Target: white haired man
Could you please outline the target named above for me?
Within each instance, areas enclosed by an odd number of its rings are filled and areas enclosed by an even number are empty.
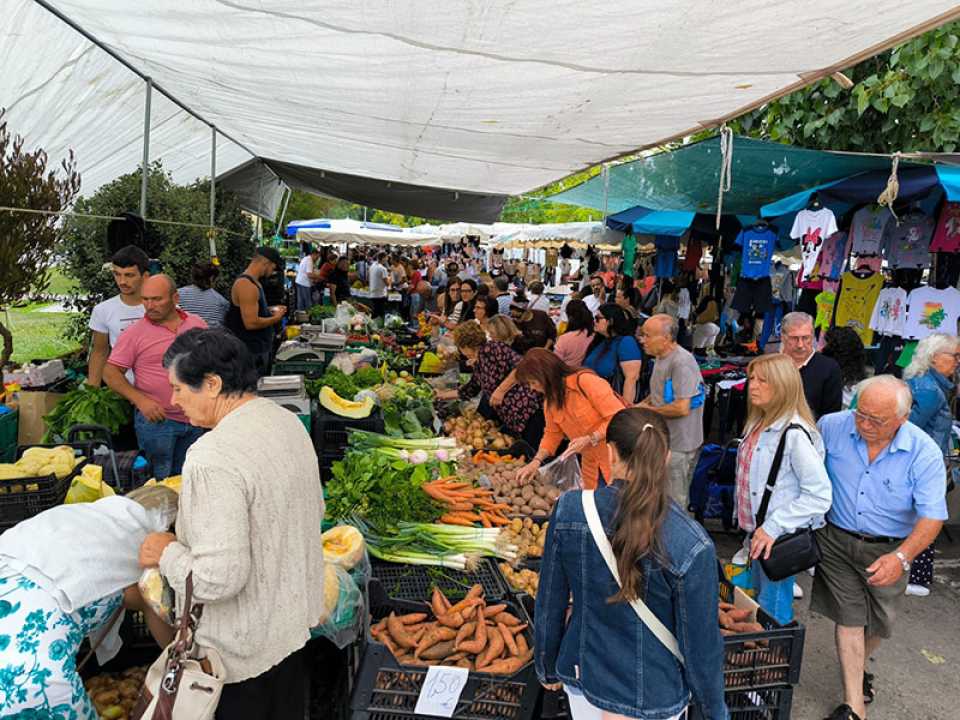
[[[838,363],[833,359],[816,352],[814,348],[814,323],[809,314],[802,312],[791,312],[784,316],[781,325],[781,352],[791,358],[801,375],[807,402],[816,419],[830,413],[837,412],[842,408],[843,392],[842,374]]]
[[[896,613],[906,587],[911,561],[934,541],[948,515],[945,499],[945,470],[941,449],[925,432],[908,421],[913,400],[907,384],[891,376],[883,375],[867,379],[861,386],[857,410],[829,414],[818,421],[826,452],[825,463],[833,492],[833,504],[826,517],[827,525],[816,533],[823,556],[814,579],[811,608],[836,622],[835,638],[842,673],[844,699],[827,720],[860,720],[865,717],[865,703],[873,699],[873,676],[865,672],[865,660],[878,649],[881,639],[890,638]]]

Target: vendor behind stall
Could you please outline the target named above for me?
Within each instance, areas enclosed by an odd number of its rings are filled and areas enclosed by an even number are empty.
[[[485,401],[505,382],[522,357],[504,343],[487,339],[486,333],[476,321],[459,324],[453,334],[458,350],[472,366],[473,370],[470,381],[459,389],[437,394],[440,399],[459,397],[465,401],[481,393]],[[503,424],[510,433],[523,439],[532,448],[538,448],[544,432],[543,397],[524,384],[512,383],[506,394],[504,400],[494,411]]]
[[[93,502],[56,506],[18,524],[0,536],[0,666],[3,670],[0,685],[0,717],[98,719],[98,714],[85,690],[77,666],[77,654],[84,637],[90,636],[102,664],[111,659],[120,649],[119,631],[123,607],[143,611],[149,626],[160,646],[172,641],[173,631],[144,604],[136,585],[142,571],[138,564],[139,547],[148,534],[169,529],[176,517],[178,498],[174,491],[161,486],[137,489],[125,496],[113,496]]]

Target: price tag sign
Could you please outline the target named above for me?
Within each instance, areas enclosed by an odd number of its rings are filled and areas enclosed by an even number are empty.
[[[389,293],[387,298],[389,302],[402,302],[402,293]]]
[[[461,694],[467,682],[469,672],[466,668],[431,666],[428,670],[425,682],[420,692],[415,709],[416,715],[424,715],[451,718],[455,710]]]

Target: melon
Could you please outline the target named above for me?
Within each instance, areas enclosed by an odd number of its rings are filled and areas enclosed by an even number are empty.
[[[348,400],[341,397],[328,386],[323,386],[319,394],[319,400],[322,406],[330,412],[340,416],[355,419],[363,419],[370,415],[375,405],[373,399],[368,396],[359,401]]]
[[[338,604],[340,593],[340,582],[335,565],[325,564],[324,570],[323,591],[324,602],[321,617],[318,624],[322,624],[328,622],[336,609]]]
[[[363,559],[365,546],[363,537],[357,528],[347,525],[333,527],[322,535],[324,558],[326,563],[341,566],[348,571],[358,565]]]

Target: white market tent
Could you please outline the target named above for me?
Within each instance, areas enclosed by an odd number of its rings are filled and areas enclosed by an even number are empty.
[[[539,243],[552,241],[581,243],[585,245],[596,245],[619,246],[622,242],[624,234],[606,227],[605,223],[598,221],[594,222],[571,222],[567,223],[527,224],[493,223],[494,238],[492,243],[496,245],[511,243]]]
[[[390,2],[386,0],[190,0],[0,0],[0,101],[12,129],[56,159],[76,150],[85,194],[138,167],[145,157],[161,161],[178,183],[235,170],[260,210],[268,213],[263,186],[291,186],[419,216],[486,222],[495,219],[506,195],[525,192],[585,168],[710,127],[959,16],[960,8],[943,0],[825,0],[710,3],[699,0],[617,0],[601,3],[518,0]]]
[[[348,219],[327,220],[328,227],[307,227],[296,230],[296,238],[298,242],[307,242],[317,245],[383,245],[416,246],[436,245],[442,243],[439,234],[420,232],[387,224],[369,223]]]

